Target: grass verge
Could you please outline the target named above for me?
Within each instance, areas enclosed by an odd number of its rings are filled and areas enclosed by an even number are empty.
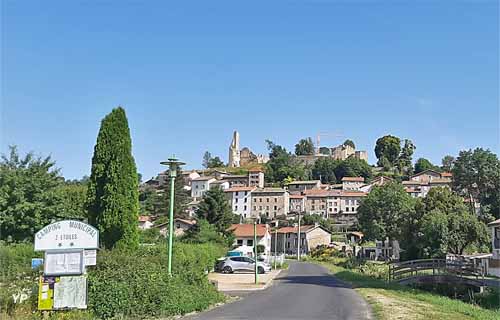
[[[500,319],[500,310],[489,310],[457,300],[423,291],[414,289],[400,285],[387,283],[383,280],[377,279],[371,276],[365,275],[354,270],[344,268],[336,265],[330,262],[323,262],[313,261],[328,268],[336,277],[349,283],[369,302],[373,309],[376,317],[382,320],[405,319],[424,319],[429,320],[452,319],[456,320],[469,319],[493,320]]]

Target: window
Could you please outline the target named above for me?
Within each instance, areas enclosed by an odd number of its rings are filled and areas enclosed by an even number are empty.
[[[244,195],[245,193],[245,197],[248,193],[248,191],[245,191]]]
[[[247,217],[246,212],[243,216],[246,218]]]
[[[278,202],[278,198],[276,197],[274,198],[275,202]]]
[[[269,217],[269,212],[266,212],[266,217]]]
[[[349,207],[346,207],[346,212],[349,212]]]
[[[262,210],[263,208],[263,206],[259,206],[259,210]]]
[[[253,240],[249,240],[251,239],[247,240],[247,246],[253,246]]]
[[[259,202],[262,202],[262,198],[259,198]]]
[[[277,206],[274,206],[274,210],[277,210]]]
[[[287,242],[287,248],[290,249],[290,242]]]
[[[235,192],[235,195],[238,196],[239,194],[239,192]]]
[[[231,261],[240,262],[242,261],[242,257],[231,257],[230,259]]]
[[[236,197],[235,202],[238,203],[238,198],[237,199]]]
[[[238,206],[236,204],[235,209],[236,212],[238,210]]]
[[[268,198],[266,198],[266,199],[268,203],[270,199]]]
[[[244,201],[244,203],[247,203],[248,198],[245,198]]]
[[[202,189],[206,188],[205,187],[205,185],[202,185]]]
[[[254,198],[254,202],[257,202],[257,200],[258,199]]]
[[[257,207],[255,206],[253,206],[253,210],[257,210]]]
[[[313,204],[312,206],[312,210],[315,210],[315,206]]]
[[[244,209],[246,212],[247,208],[247,207],[248,206],[244,205]]]
[[[238,239],[237,241],[237,245],[241,246],[242,244],[243,246],[243,240],[242,239]]]
[[[197,185],[195,185],[195,189],[198,189],[200,187]]]

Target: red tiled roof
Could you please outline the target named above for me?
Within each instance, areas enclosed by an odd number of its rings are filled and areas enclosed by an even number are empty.
[[[341,196],[349,196],[347,197],[351,196],[355,197],[356,196],[366,196],[367,194],[366,192],[356,191],[342,191]]]
[[[146,222],[151,221],[151,217],[149,216],[139,216],[138,219],[139,222]]]
[[[411,176],[410,177],[410,178],[419,176],[425,174],[432,172],[437,174],[440,175],[441,175],[441,173],[437,171],[430,169],[428,169],[418,173]]]
[[[283,227],[278,229],[277,232],[280,233],[297,233],[298,231],[298,226],[293,227],[293,226],[291,227]],[[311,230],[317,226],[313,225],[302,225],[300,229],[301,233],[303,232],[307,232]]]
[[[305,197],[301,195],[293,195],[293,194],[288,197],[291,199],[302,199]]]
[[[451,178],[453,176],[451,172],[445,172],[441,173],[441,176],[444,177],[449,177]]]
[[[344,177],[343,176],[342,181],[359,182],[364,182],[364,177]]]
[[[237,237],[253,237],[254,233],[254,225],[252,224],[232,224],[227,230],[232,231],[236,238]],[[262,237],[266,234],[267,228],[265,224],[257,224],[256,232],[257,236]]]

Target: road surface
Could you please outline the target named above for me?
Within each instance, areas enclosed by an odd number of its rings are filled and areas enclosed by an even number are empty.
[[[197,320],[226,319],[267,319],[271,320],[286,319],[301,319],[305,320],[312,319],[372,319],[370,306],[356,292],[347,285],[329,274],[326,268],[315,264],[302,262],[291,264],[289,270],[284,272],[276,279],[271,287],[261,291],[257,291],[244,295],[242,299],[202,313],[185,318],[188,319]]]

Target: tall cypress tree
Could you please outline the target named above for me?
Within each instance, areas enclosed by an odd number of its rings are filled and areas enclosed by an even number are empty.
[[[89,223],[97,227],[100,232],[101,244],[108,248],[123,248],[134,249],[138,247],[138,214],[139,210],[138,193],[138,177],[135,163],[131,150],[131,140],[129,127],[124,108],[118,107],[109,114],[102,120],[92,160],[92,168],[87,197],[87,207],[89,219]]]

